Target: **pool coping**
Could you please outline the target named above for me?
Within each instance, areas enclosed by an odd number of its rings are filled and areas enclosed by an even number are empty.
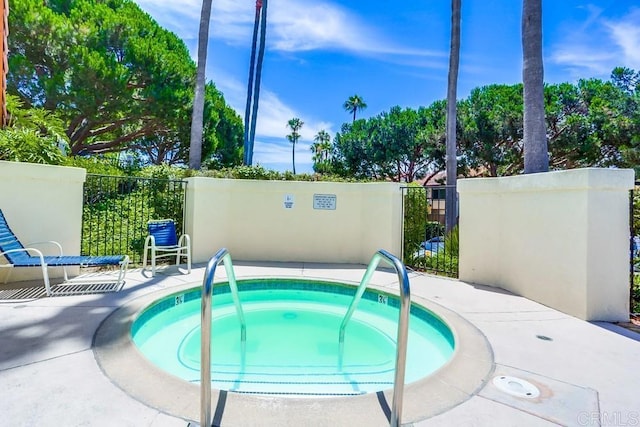
[[[147,294],[124,304],[105,319],[94,334],[93,349],[96,360],[104,374],[116,385],[131,397],[166,414],[197,422],[200,417],[200,386],[183,380],[156,367],[143,356],[130,338],[130,329],[137,316],[155,300],[199,286],[197,281]],[[442,413],[466,401],[482,389],[494,371],[494,356],[486,337],[473,325],[456,313],[426,298],[412,295],[412,302],[428,309],[441,319],[451,328],[456,344],[452,357],[445,365],[426,378],[405,385],[402,423],[414,423]],[[293,426],[305,425],[309,419],[316,419],[321,425],[343,426],[362,425],[381,426],[389,423],[377,395],[373,393],[357,396],[321,398],[302,398],[261,396],[224,392],[212,388],[212,413],[220,411],[225,426],[268,425]],[[304,276],[303,280],[315,280],[357,286],[355,282],[328,280],[324,278]],[[397,291],[385,286],[370,285],[368,289],[398,295]],[[392,401],[393,389],[383,391],[388,406]],[[269,277],[291,279],[300,276]]]

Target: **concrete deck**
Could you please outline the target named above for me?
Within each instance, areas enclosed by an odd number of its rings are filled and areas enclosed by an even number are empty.
[[[490,345],[493,355],[491,374],[477,387],[459,386],[459,398],[447,403],[448,397],[425,396],[420,406],[440,405],[439,414],[412,423],[417,427],[442,426],[591,426],[606,425],[627,426],[640,425],[640,336],[613,325],[588,323],[523,298],[498,290],[412,272],[410,276],[412,296],[425,299],[455,312],[478,329]],[[188,417],[179,417],[141,402],[119,387],[101,368],[96,359],[93,346],[95,332],[103,321],[119,307],[158,290],[183,287],[189,283],[201,283],[205,266],[199,265],[187,276],[172,266],[152,277],[138,270],[129,271],[124,289],[117,293],[81,296],[45,298],[25,302],[7,301],[0,303],[0,426],[186,426]],[[359,282],[366,266],[289,263],[235,263],[237,279],[253,277],[304,277]],[[499,390],[491,381],[496,375],[521,378],[537,386],[541,393],[538,399],[519,398]],[[243,422],[222,416],[222,426],[296,425],[289,421],[296,419],[283,410],[281,423],[267,422],[248,411]],[[368,413],[359,418],[347,405],[336,412],[344,415],[344,426],[369,426]],[[397,289],[396,274],[378,271],[371,282],[380,288]],[[304,422],[305,426],[328,426],[326,418],[309,413]],[[437,380],[455,388],[457,384],[449,378],[443,377]],[[465,367],[476,366],[472,363],[455,369],[463,376]]]

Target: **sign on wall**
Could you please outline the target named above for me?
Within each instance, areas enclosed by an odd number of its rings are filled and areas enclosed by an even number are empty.
[[[337,198],[335,194],[313,194],[313,208],[320,210],[336,210]]]
[[[292,209],[294,206],[295,200],[294,195],[290,194],[286,194],[284,197],[284,208],[287,209]]]

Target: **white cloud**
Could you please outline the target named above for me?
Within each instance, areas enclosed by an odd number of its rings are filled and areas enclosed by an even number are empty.
[[[330,123],[315,120],[311,118],[305,118],[305,114],[297,112],[282,102],[273,92],[264,91],[260,98],[256,134],[256,139],[254,149],[254,155],[255,163],[260,163],[266,165],[283,164],[291,164],[292,152],[292,146],[285,136],[292,131],[287,126],[288,120],[294,117],[300,118],[304,124],[300,131],[301,137],[296,146],[296,172],[306,170],[302,168],[305,164],[307,171],[312,163],[310,146],[319,130],[324,129],[333,135]]]
[[[579,26],[572,26],[568,29],[564,38],[561,42],[552,47],[551,61],[565,66],[579,77],[608,75],[615,66],[624,66],[637,69],[640,67],[640,9],[633,8],[624,16],[617,20],[604,18],[600,9],[590,8],[590,15],[586,22]]]
[[[304,123],[301,131],[301,141],[312,141],[316,134],[323,129],[332,134],[332,123],[321,121],[309,116],[303,111],[298,111],[281,100],[276,93],[270,91],[263,85],[260,92],[259,100],[258,119],[256,127],[256,134],[262,137],[285,139],[290,130],[287,126],[288,119],[299,117]],[[216,83],[217,88],[222,91],[227,102],[244,120],[244,115],[246,103],[246,84],[233,77],[217,71],[213,79]]]
[[[255,2],[250,0],[246,1],[228,0],[218,0],[213,2],[211,18],[210,32],[214,37],[226,40],[232,43],[238,44],[246,44],[251,40],[255,11]]]
[[[288,141],[278,140],[273,140],[266,138],[258,138],[255,143],[254,152],[254,163],[258,164],[267,165],[281,164],[286,166],[286,169],[292,170],[292,145]],[[312,155],[309,144],[300,140],[296,145],[295,151],[296,153],[296,170],[306,165],[312,165]]]
[[[273,41],[272,45],[275,50],[290,52],[314,50],[343,50],[358,54],[385,54],[419,56],[443,56],[443,53],[402,47],[390,41],[374,27],[365,22],[356,14],[340,6],[327,2],[318,2],[294,0],[273,0],[269,4],[269,21],[272,31]]]
[[[311,141],[320,129],[331,131],[331,124],[326,122],[317,121],[313,118],[305,117],[304,112],[298,112],[286,105],[279,99],[275,93],[263,90],[260,97],[256,132],[260,135],[270,137],[283,138],[291,132],[287,125],[290,119],[296,117],[300,118],[304,124],[300,131],[301,137],[301,141]]]
[[[181,39],[186,40],[197,39],[201,9],[201,0],[182,0],[178,1],[156,0],[134,0],[141,8],[152,16],[160,25],[177,34]]]
[[[552,60],[569,68],[575,75],[582,76],[586,71],[586,75],[605,75],[611,72],[615,65],[610,65],[615,62],[618,56],[610,52],[598,52],[591,50],[586,46],[568,46],[566,47],[557,49],[552,56]]]
[[[609,29],[612,38],[615,44],[619,49],[622,54],[624,65],[637,69],[640,68],[640,9],[635,9],[621,20],[616,22],[612,21],[605,22],[605,26]]]
[[[295,0],[269,0],[268,5],[267,47],[271,50],[285,52],[297,52],[315,50],[347,51],[359,55],[378,56],[383,60],[394,61],[396,56],[447,58],[447,53],[403,47],[391,41],[373,26],[365,22],[356,14],[347,9],[327,1]],[[213,2],[210,27],[210,36],[223,40],[232,45],[248,45],[252,37],[255,13],[254,1],[239,2],[235,0],[218,0]],[[197,39],[201,6],[201,2],[196,0],[184,0],[180,2],[173,2],[165,0],[137,0],[138,4],[149,13],[162,25],[177,33],[184,40]]]
[[[299,111],[284,103],[275,93],[263,88],[260,95],[254,154],[254,163],[260,163],[266,166],[280,164],[277,168],[282,171],[281,164],[291,164],[291,145],[285,136],[291,132],[287,125],[288,120],[295,117],[299,118],[305,123],[300,131],[301,137],[296,146],[296,167],[299,163],[302,170],[310,170],[310,165],[312,164],[310,146],[316,134],[323,129],[333,135],[332,124],[310,117],[303,111]],[[246,87],[244,83],[231,76],[219,72],[215,77],[216,86],[222,91],[228,104],[244,119],[244,114],[246,102]]]

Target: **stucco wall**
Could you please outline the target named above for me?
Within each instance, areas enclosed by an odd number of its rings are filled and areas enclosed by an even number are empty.
[[[463,179],[458,182],[460,201],[460,279],[467,282],[499,287],[539,302],[582,319],[619,321],[628,320],[629,305],[629,191],[633,187],[634,175],[633,170],[614,170],[593,168],[498,178]]]
[[[83,193],[83,185],[86,175],[85,169],[23,163],[0,161],[0,206],[12,230],[25,246],[30,242],[36,242],[54,240],[62,244],[65,254],[78,255],[80,251]],[[12,268],[11,281],[42,278],[40,268]],[[37,246],[46,254],[55,254],[54,247],[48,246]],[[50,269],[50,277],[61,277],[61,268]],[[4,267],[0,272],[0,283],[4,282],[9,269]],[[6,263],[5,257],[0,257],[0,263]],[[68,269],[71,274],[75,273],[78,269]]]
[[[219,249],[226,246],[234,260],[329,262],[368,263],[375,251],[382,248],[401,256],[402,198],[399,183],[341,183],[237,180],[202,178],[189,178],[186,211],[186,229],[192,239],[194,262],[205,262]],[[314,209],[314,195],[326,195],[335,196],[335,210]],[[289,208],[285,207],[286,196],[293,196],[293,205]]]

